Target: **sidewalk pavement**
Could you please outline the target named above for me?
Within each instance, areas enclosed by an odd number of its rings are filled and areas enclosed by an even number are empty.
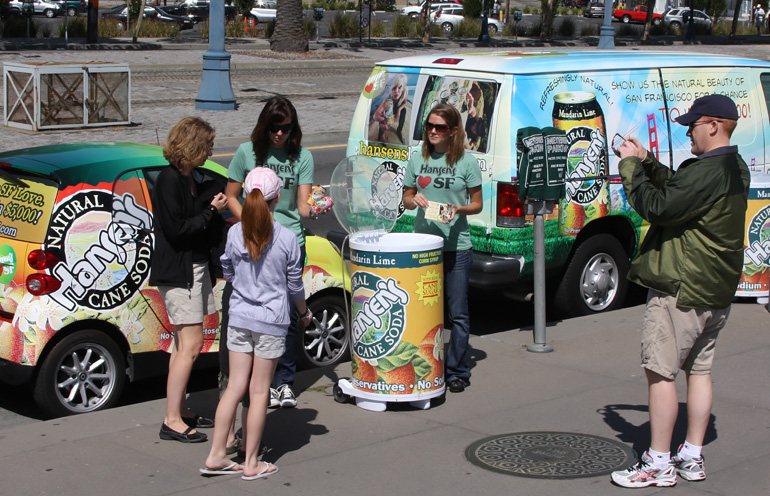
[[[403,404],[390,403],[386,412],[374,413],[332,400],[332,384],[340,377],[350,376],[350,362],[331,368],[300,372],[297,378],[298,408],[269,411],[263,442],[273,449],[264,458],[281,466],[278,474],[257,482],[246,482],[235,476],[203,477],[198,474],[211,442],[187,445],[157,438],[165,407],[162,399],[90,414],[34,423],[0,431],[0,494],[157,495],[262,494],[321,495],[486,495],[591,496],[617,494],[627,490],[610,485],[609,475],[565,480],[521,478],[485,470],[466,461],[463,450],[473,442],[492,435],[530,431],[554,431],[598,436],[621,442],[639,452],[649,446],[646,381],[638,360],[642,305],[603,314],[550,323],[547,331],[553,354],[529,353],[524,347],[532,342],[532,330],[518,328],[480,336],[477,327],[471,337],[472,385],[461,394],[447,393],[445,401],[437,398],[429,410],[415,410]],[[708,477],[703,483],[680,480],[675,489],[638,489],[637,494],[716,495],[766,495],[770,486],[770,445],[768,441],[770,362],[769,315],[760,304],[737,303],[718,342],[714,373],[714,409],[704,451]],[[206,417],[215,414],[216,389],[192,394],[191,406]],[[672,449],[684,439],[682,408]],[[683,377],[679,378],[680,402],[684,402]]]

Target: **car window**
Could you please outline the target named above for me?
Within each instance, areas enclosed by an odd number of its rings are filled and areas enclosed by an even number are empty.
[[[422,141],[423,131],[422,127],[431,109],[438,103],[446,103],[456,108],[460,114],[465,128],[466,138],[465,148],[472,151],[476,151],[484,153],[488,152],[490,142],[489,137],[493,119],[493,115],[499,90],[499,83],[494,81],[486,81],[454,76],[430,76],[426,81],[413,131],[413,140]]]

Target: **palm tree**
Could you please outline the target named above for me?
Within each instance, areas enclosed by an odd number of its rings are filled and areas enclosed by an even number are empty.
[[[736,35],[737,27],[742,5],[742,0],[737,0],[735,7],[734,13],[734,17],[732,22],[731,29],[729,36],[730,39],[734,39]]]
[[[271,50],[281,52],[307,52],[309,48],[308,40],[305,34],[302,15],[302,0],[282,0],[278,2],[276,13],[275,29],[272,37],[270,41],[271,45]]]

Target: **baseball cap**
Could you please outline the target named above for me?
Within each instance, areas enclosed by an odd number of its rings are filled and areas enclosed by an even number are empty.
[[[682,125],[688,125],[696,121],[703,116],[733,120],[738,120],[739,116],[737,110],[735,102],[730,98],[726,96],[718,94],[711,94],[696,99],[688,112],[675,118],[675,121]]]
[[[244,188],[247,194],[256,189],[260,190],[265,200],[269,201],[277,197],[283,185],[282,179],[278,177],[274,171],[268,168],[258,167],[249,172],[244,182]]]

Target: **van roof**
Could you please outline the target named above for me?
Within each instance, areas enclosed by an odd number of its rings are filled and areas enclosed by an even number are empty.
[[[510,74],[533,74],[595,70],[642,69],[674,67],[724,67],[745,66],[770,68],[770,63],[758,60],[731,56],[696,53],[646,52],[611,50],[613,51],[535,51],[531,52],[499,51],[435,54],[400,58],[383,61],[376,65],[389,66],[450,69],[468,71],[477,71]]]
[[[168,165],[159,146],[143,144],[114,142],[110,143],[76,143],[49,145],[9,151],[0,153],[0,162],[8,163],[14,168],[50,177],[60,182],[65,187],[82,183],[93,185],[105,182],[112,182],[124,171],[132,169]],[[206,168],[216,168],[218,173],[222,173],[223,167],[209,161]]]

